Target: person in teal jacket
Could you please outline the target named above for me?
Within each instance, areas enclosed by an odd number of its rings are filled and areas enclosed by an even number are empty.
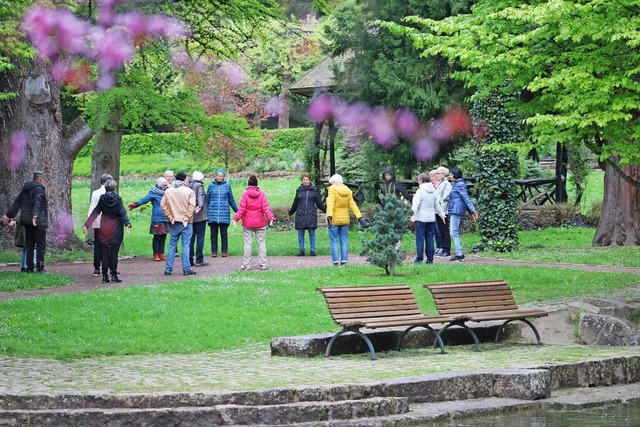
[[[209,186],[207,191],[208,201],[208,224],[211,231],[210,236],[212,257],[218,257],[218,230],[220,234],[222,257],[228,257],[228,228],[231,221],[231,217],[229,207],[237,213],[238,207],[234,198],[230,184],[225,179],[225,172],[223,168],[218,168],[215,172],[215,177],[213,181]]]

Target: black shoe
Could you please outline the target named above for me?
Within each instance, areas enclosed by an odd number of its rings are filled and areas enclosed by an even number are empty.
[[[165,270],[164,273],[165,276],[168,276],[172,274],[173,273]]]
[[[94,269],[93,276],[95,277],[99,277],[101,274],[100,269]]]
[[[437,256],[441,255],[443,253],[443,249],[442,248],[438,248],[435,252],[434,255]]]
[[[311,250],[309,255],[312,256],[316,256],[316,252],[313,250]]]
[[[439,255],[435,255],[439,258],[447,258],[451,256],[450,252],[448,252],[442,251]]]
[[[190,261],[190,266],[193,267],[197,264],[196,263],[192,261]]]
[[[119,283],[123,281],[116,275],[112,275],[114,276],[111,276],[111,281],[115,283]]]
[[[305,251],[302,249],[301,249],[298,254],[297,256],[305,256]]]
[[[26,272],[24,273],[28,272],[27,268],[21,268],[21,272]]]
[[[110,283],[109,277],[107,275],[103,275],[102,279],[102,283]]]
[[[461,262],[465,259],[464,255],[456,255],[452,257],[451,257],[449,261],[452,262],[457,262],[455,261]]]
[[[183,270],[183,275],[187,276],[189,275],[193,275],[198,274],[195,271],[190,269],[191,270]]]
[[[209,265],[209,263],[207,262],[201,261],[203,262],[199,262],[195,263],[195,267],[204,267]]]

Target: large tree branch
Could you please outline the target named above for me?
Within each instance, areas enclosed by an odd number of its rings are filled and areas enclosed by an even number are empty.
[[[633,178],[626,174],[620,166],[610,158],[604,161],[604,163],[609,165],[619,174],[622,179],[630,185],[636,187],[636,188],[640,188],[640,181]]]
[[[74,158],[80,150],[86,145],[93,136],[93,132],[82,117],[78,116],[69,126],[64,126],[63,131],[63,138],[67,141],[66,147],[70,152]]]

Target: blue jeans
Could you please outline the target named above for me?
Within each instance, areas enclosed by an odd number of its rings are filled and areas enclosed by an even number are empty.
[[[427,262],[432,263],[434,254],[434,234],[435,222],[426,222],[416,221],[415,225],[416,229],[416,249],[417,253],[415,262],[422,262],[424,258],[425,243],[426,241],[426,248]]]
[[[300,250],[304,252],[305,244],[305,231],[308,231],[309,235],[310,246],[310,250],[315,252],[316,246],[316,237],[314,228],[309,228],[307,229],[298,229],[298,241]]]
[[[190,240],[190,263],[194,258],[195,253],[195,263],[202,263],[204,260],[204,256],[203,254],[205,235],[207,223],[206,221],[201,221],[193,224],[193,232],[192,236]]]
[[[453,241],[456,255],[461,256],[463,255],[462,247],[460,239],[459,229],[461,220],[461,215],[450,214],[450,236]]]
[[[328,227],[330,242],[332,260],[334,264],[339,263],[346,263],[348,260],[348,225],[333,225]],[[340,245],[340,253],[338,250],[338,242]]]
[[[189,258],[190,256],[190,243],[193,232],[192,224],[188,224],[185,228],[182,222],[177,222],[170,225],[169,232],[170,237],[169,246],[165,267],[165,272],[172,273],[178,241],[180,239],[182,239],[181,261],[183,270],[191,270]]]

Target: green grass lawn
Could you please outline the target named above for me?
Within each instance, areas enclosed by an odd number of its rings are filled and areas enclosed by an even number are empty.
[[[586,272],[548,268],[437,264],[432,266],[411,264],[400,270],[401,275],[387,278],[381,269],[368,266],[352,266],[340,269],[331,267],[291,270],[284,274],[278,271],[235,274],[174,283],[14,300],[0,303],[0,354],[19,356],[48,357],[63,359],[104,355],[155,354],[180,354],[206,352],[237,348],[254,343],[266,344],[274,337],[337,331],[337,327],[331,320],[321,295],[314,289],[319,286],[406,283],[412,287],[425,313],[435,313],[432,299],[422,285],[428,283],[481,280],[504,278],[512,287],[518,303],[573,298],[638,285],[640,276],[631,274]]]

